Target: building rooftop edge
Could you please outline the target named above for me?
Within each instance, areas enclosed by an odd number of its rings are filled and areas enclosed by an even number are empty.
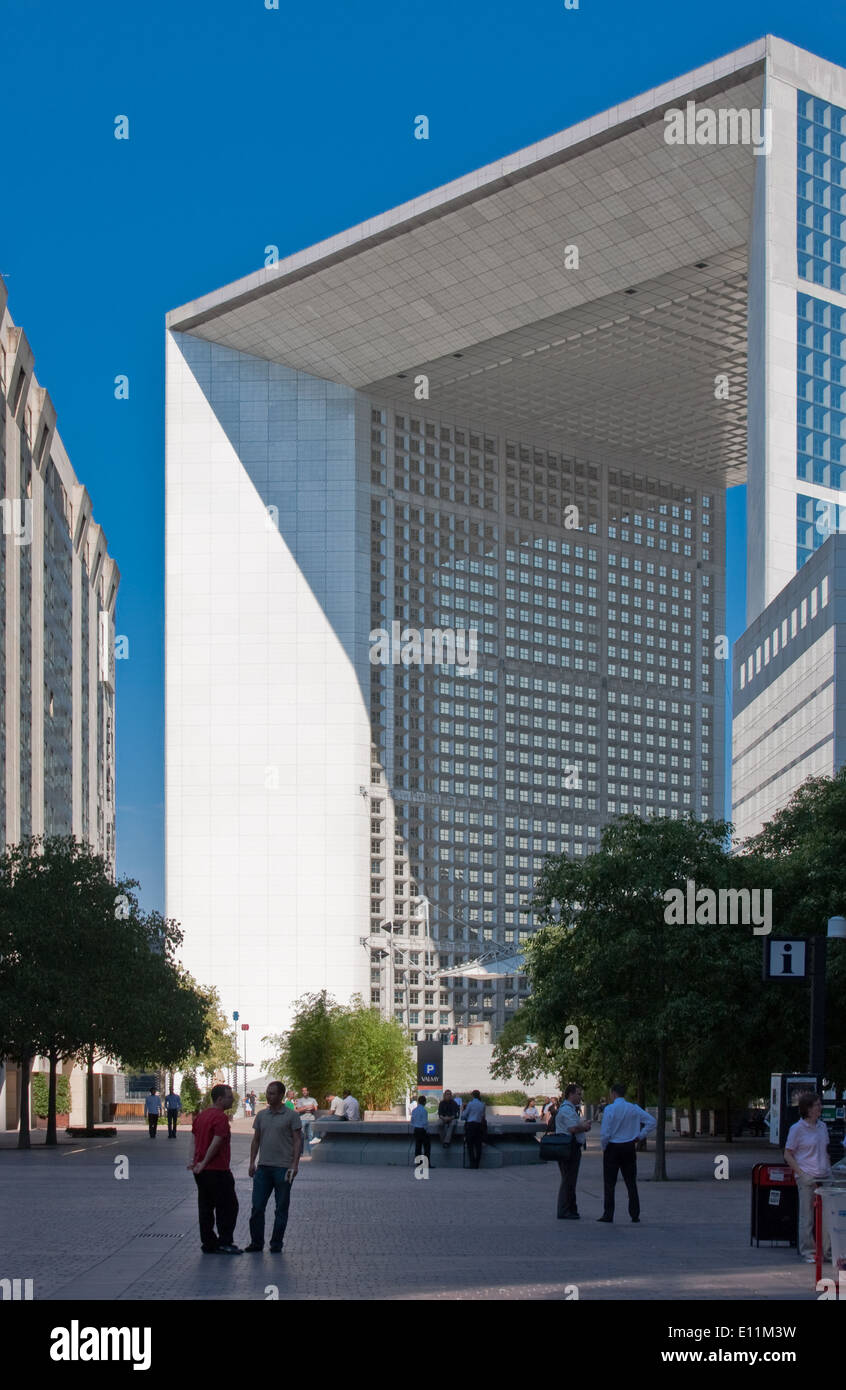
[[[345,259],[373,244],[413,227],[415,223],[449,211],[450,205],[486,196],[504,183],[541,171],[548,162],[571,154],[581,143],[608,137],[634,120],[651,115],[669,102],[690,97],[698,91],[750,68],[763,68],[770,52],[772,36],[767,35],[704,65],[512,153],[363,222],[290,255],[273,266],[263,268],[167,312],[165,325],[169,331],[187,331],[236,307],[240,303],[252,301],[283,286],[286,282],[313,273],[332,261]]]

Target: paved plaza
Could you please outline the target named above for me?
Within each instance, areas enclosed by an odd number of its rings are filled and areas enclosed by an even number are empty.
[[[48,1151],[38,1135],[29,1154],[13,1150],[14,1134],[0,1139],[0,1200],[4,1214],[0,1251],[0,1277],[33,1278],[35,1299],[181,1300],[186,1299],[332,1299],[557,1300],[574,1297],[574,1284],[581,1300],[814,1300],[814,1269],[799,1262],[794,1249],[749,1246],[751,1164],[776,1156],[765,1144],[674,1141],[669,1156],[670,1183],[651,1183],[653,1152],[640,1156],[642,1223],[629,1223],[622,1182],[618,1187],[616,1224],[596,1225],[601,1209],[601,1156],[597,1142],[584,1157],[579,1183],[580,1222],[555,1220],[558,1172],[554,1164],[475,1171],[433,1171],[428,1181],[415,1180],[409,1158],[409,1168],[326,1165],[304,1160],[294,1188],[283,1255],[204,1256],[199,1249],[194,1181],[187,1169],[188,1135],[184,1128],[173,1142],[161,1131],[154,1142],[140,1127],[126,1127],[113,1140],[64,1141]],[[246,1245],[250,1195],[247,1125],[237,1121],[231,1147],[240,1207],[235,1239]],[[730,1179],[714,1179],[714,1156],[729,1153]],[[117,1156],[128,1158],[128,1179],[115,1178]]]

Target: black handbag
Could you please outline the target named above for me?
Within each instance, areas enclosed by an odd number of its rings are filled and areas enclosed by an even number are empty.
[[[539,1160],[543,1163],[570,1159],[572,1151],[572,1146],[576,1142],[573,1135],[562,1133],[542,1134],[539,1146]]]

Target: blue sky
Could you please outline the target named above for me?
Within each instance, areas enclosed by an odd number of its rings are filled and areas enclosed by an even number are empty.
[[[846,66],[846,11],[783,3],[715,3],[702,7],[581,0],[579,10],[565,10],[563,0],[416,5],[328,3],[266,10],[264,0],[148,0],[147,4],[94,0],[5,0],[0,68],[7,129],[0,269],[7,279],[12,317],[24,327],[35,353],[36,373],[57,406],[60,431],[122,573],[117,628],[129,638],[130,658],[117,664],[118,850],[120,871],[141,880],[144,906],[163,907],[163,352],[165,311],[260,267],[268,243],[290,253],[771,32]],[[730,495],[728,631],[733,640],[743,628],[742,488]],[[430,118],[429,141],[412,139],[412,118],[422,112]],[[124,372],[130,377],[130,400],[114,401],[114,377]],[[117,115],[130,118],[130,141],[113,139]]]

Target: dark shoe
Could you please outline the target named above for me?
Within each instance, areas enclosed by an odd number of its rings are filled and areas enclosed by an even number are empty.
[[[581,1219],[577,1213],[564,1213],[558,1215],[558,1219]]]
[[[214,1254],[219,1253],[219,1247],[209,1247],[201,1246],[202,1253],[210,1254]]]
[[[230,1255],[239,1255],[243,1252],[241,1248],[233,1244],[219,1245],[219,1253],[222,1253]]]
[[[598,1221],[611,1224],[613,1223],[613,1217],[603,1215],[602,1217],[598,1218]]]
[[[274,1246],[272,1245],[269,1247],[270,1253],[283,1253],[283,1246]]]
[[[263,1253],[263,1246],[257,1244],[251,1243],[246,1247],[244,1247],[244,1253]]]
[[[639,1224],[640,1222],[640,1218],[638,1217],[633,1217],[635,1218],[631,1218],[632,1224]]]

